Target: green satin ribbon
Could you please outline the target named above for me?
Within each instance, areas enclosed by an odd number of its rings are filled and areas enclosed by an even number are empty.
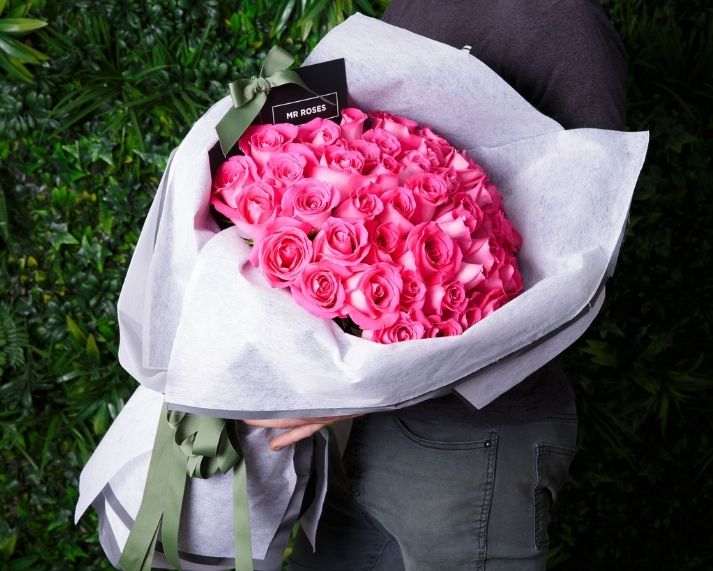
[[[288,69],[294,61],[294,57],[279,47],[273,46],[268,53],[261,68],[259,76],[254,76],[248,79],[239,79],[231,83],[229,87],[233,102],[233,106],[220,121],[216,127],[222,151],[226,155],[257,116],[267,100],[267,95],[272,88],[281,86],[290,83],[295,84],[311,92],[296,72]]]
[[[173,411],[169,413],[164,402],[149,467],[147,480],[139,511],[119,561],[120,566],[126,571],[150,571],[160,530],[163,551],[167,561],[177,569],[181,570],[178,546],[178,535],[184,494],[187,477],[208,478],[219,472],[224,474],[233,469],[233,515],[236,571],[253,571],[246,474],[243,460],[234,422],[215,418]]]

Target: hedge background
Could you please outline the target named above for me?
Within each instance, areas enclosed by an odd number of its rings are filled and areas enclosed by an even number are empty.
[[[229,79],[251,74],[274,41],[303,57],[329,27],[356,9],[380,15],[386,1],[262,0],[250,2],[205,0],[45,1],[0,1],[0,423],[0,569],[108,569],[98,544],[93,513],[75,527],[72,520],[80,469],[136,384],[117,365],[116,299],[140,228],[170,151],[210,103],[224,95]],[[713,289],[710,280],[713,167],[713,9],[705,0],[611,0],[603,3],[626,45],[631,61],[627,128],[651,130],[651,149],[634,198],[628,234],[603,312],[585,336],[565,354],[580,408],[580,449],[551,527],[550,569],[713,570],[710,518],[713,512],[713,381],[710,356]],[[50,56],[45,64],[33,65],[44,58],[11,42],[2,20],[16,15],[42,19],[49,25],[14,40]],[[9,73],[8,49],[28,63],[24,72]],[[34,84],[21,79],[31,72]]]

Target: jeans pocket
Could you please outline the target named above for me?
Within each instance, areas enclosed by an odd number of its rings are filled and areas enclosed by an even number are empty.
[[[491,447],[495,442],[497,434],[492,427],[483,426],[475,427],[460,423],[449,422],[446,418],[441,422],[420,422],[414,419],[405,419],[394,416],[394,421],[402,434],[411,442],[421,447],[445,450],[466,450]]]
[[[558,495],[567,478],[572,460],[576,453],[576,449],[548,444],[538,444],[536,458],[537,482],[534,492],[535,528],[534,532],[536,549],[546,550],[549,544],[548,527],[550,521],[552,505],[557,501]]]

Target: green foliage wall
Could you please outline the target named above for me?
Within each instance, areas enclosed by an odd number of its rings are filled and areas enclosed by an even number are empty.
[[[0,470],[0,569],[104,569],[109,567],[98,546],[93,515],[75,527],[72,520],[80,469],[136,384],[117,366],[116,300],[131,253],[169,153],[205,108],[224,95],[229,79],[253,73],[273,41],[304,57],[329,26],[355,10],[381,12],[382,2],[307,0],[235,2],[172,0],[105,2],[32,1],[6,7],[49,22],[47,28],[18,39],[49,56],[48,64],[27,66],[34,76],[34,85],[0,74],[0,407],[2,466]],[[609,0],[605,5],[630,55],[629,129],[651,129],[651,150],[635,196],[628,234],[605,308],[592,329],[565,357],[577,393],[580,416],[580,450],[552,525],[551,569],[712,569],[711,533],[703,525],[713,510],[711,332],[713,291],[706,277],[711,249],[713,165],[713,12],[703,0]]]

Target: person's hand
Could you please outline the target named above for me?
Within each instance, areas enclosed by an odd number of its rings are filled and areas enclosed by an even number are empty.
[[[270,448],[274,451],[278,451],[286,446],[294,444],[303,439],[311,436],[329,424],[361,416],[361,414],[353,414],[355,415],[325,417],[282,419],[248,420],[242,420],[246,425],[268,428],[276,428],[285,429],[285,431],[270,441]]]

